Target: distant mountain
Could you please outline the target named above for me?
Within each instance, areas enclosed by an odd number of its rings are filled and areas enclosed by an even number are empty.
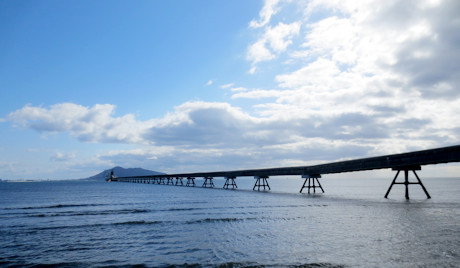
[[[112,170],[113,170],[116,177],[137,176],[155,175],[159,175],[166,174],[160,172],[148,170],[140,168],[129,168],[115,167],[112,169],[104,170],[104,171],[96,175],[87,178],[81,179],[84,180],[90,180],[94,181],[105,180],[108,173],[109,175]]]

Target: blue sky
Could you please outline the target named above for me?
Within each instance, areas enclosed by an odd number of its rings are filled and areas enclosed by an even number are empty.
[[[86,177],[114,166],[139,167],[166,172],[188,172],[304,165],[460,144],[460,124],[457,118],[460,111],[460,53],[458,47],[460,36],[460,4],[456,1],[429,0],[423,1],[289,1],[0,1],[0,16],[0,178],[71,179]],[[459,170],[458,165],[452,164],[428,169],[428,175],[455,176]]]

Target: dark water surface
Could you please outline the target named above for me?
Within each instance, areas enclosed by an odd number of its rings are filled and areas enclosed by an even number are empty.
[[[432,267],[460,267],[460,179],[423,179],[433,199],[427,200],[417,184],[411,188],[411,201],[405,201],[402,186],[395,185],[389,199],[382,198],[392,179],[321,179],[326,194],[309,195],[297,193],[302,184],[302,180],[289,178],[269,179],[272,192],[252,192],[253,179],[237,179],[239,190],[227,190],[144,184],[66,181],[56,182],[0,183],[0,267],[50,265],[76,267],[100,267],[123,266],[154,267],[187,266],[202,267]],[[222,187],[224,180],[215,180],[216,188]]]

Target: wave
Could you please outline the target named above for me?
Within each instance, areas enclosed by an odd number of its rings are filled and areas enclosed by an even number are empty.
[[[132,225],[153,225],[165,223],[165,221],[146,221],[140,220],[142,221],[128,221],[124,222],[102,223],[89,224],[75,225],[58,226],[54,226],[38,227],[32,228],[29,230],[33,232],[36,231],[56,230],[69,229],[79,229],[84,228],[105,227],[115,226]]]
[[[69,267],[76,268],[83,267],[81,268],[87,267],[92,265],[88,263],[76,262],[68,262],[48,263],[32,263],[28,264],[23,262],[5,261],[4,262],[0,261],[0,266],[11,267],[21,267],[36,268],[43,267],[45,268],[50,267],[48,268],[55,267]]]
[[[28,217],[51,217],[70,216],[87,216],[108,215],[116,215],[127,214],[146,213],[151,212],[151,210],[141,209],[124,209],[120,210],[113,210],[91,211],[72,211],[56,213],[45,213],[26,215]]]
[[[143,221],[130,221],[124,222],[114,223],[111,225],[154,225],[164,223],[163,221],[145,221],[141,220]]]
[[[265,208],[299,208],[318,207],[326,207],[330,205],[324,204],[310,204],[304,205],[306,204],[298,205],[273,205],[267,204],[269,205],[260,205],[254,206],[256,205],[250,206],[246,206],[232,207],[238,209],[239,209],[258,208],[256,209]]]
[[[207,219],[194,220],[185,222],[188,224],[196,224],[204,223],[223,222],[234,222],[252,220],[256,220],[259,218],[205,218]]]
[[[103,206],[108,204],[56,204],[58,205],[42,206],[32,206],[28,207],[10,208],[4,208],[4,210],[23,210],[42,209],[47,209],[62,208],[81,207],[86,207]]]
[[[171,209],[160,210],[163,211],[189,211],[198,210],[202,210],[205,208],[169,208]],[[207,207],[206,209],[208,209]]]

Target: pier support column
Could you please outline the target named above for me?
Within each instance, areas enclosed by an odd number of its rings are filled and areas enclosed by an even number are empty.
[[[428,199],[432,198],[431,197],[422,183],[416,172],[416,170],[421,170],[421,166],[419,165],[414,165],[416,166],[397,167],[392,169],[392,170],[397,171],[396,175],[393,180],[392,183],[387,191],[384,198],[388,198],[388,196],[394,184],[401,184],[405,185],[405,197],[408,201],[409,197],[409,185],[412,184],[419,184],[422,188]],[[409,171],[412,171],[416,178],[417,182],[409,182]],[[398,177],[401,171],[404,171],[404,182],[395,182]]]
[[[313,193],[316,193],[316,188],[320,188],[324,194],[324,190],[321,185],[318,179],[318,178],[322,178],[320,174],[314,174],[310,175],[303,175],[302,178],[306,178],[305,179],[304,183],[300,191],[301,194],[304,188],[308,188],[308,194],[310,194],[310,190],[311,188],[313,189]],[[315,185],[315,180],[316,182],[319,185]],[[307,184],[308,181],[308,186]]]
[[[232,186],[232,189],[237,188],[237,186],[235,182],[236,177],[226,177],[226,179],[225,183],[223,187],[225,189],[229,189],[230,186]]]
[[[181,177],[176,177],[176,181],[175,183],[176,187],[180,183],[181,186],[185,185],[183,183],[183,178]]]
[[[167,183],[165,184],[170,185],[174,185],[173,178],[174,177],[167,177]]]
[[[186,186],[188,186],[195,187],[196,185],[194,180],[196,179],[193,177],[187,177],[187,181]]]
[[[214,186],[213,181],[213,177],[204,177],[205,180],[202,186],[202,187],[207,188],[209,186],[211,188],[215,187]]]
[[[269,185],[267,179],[270,177],[268,176],[255,176],[256,182],[253,188],[254,191],[257,186],[257,190],[260,191],[261,186],[265,192],[267,186],[268,190],[272,190],[271,189]]]

